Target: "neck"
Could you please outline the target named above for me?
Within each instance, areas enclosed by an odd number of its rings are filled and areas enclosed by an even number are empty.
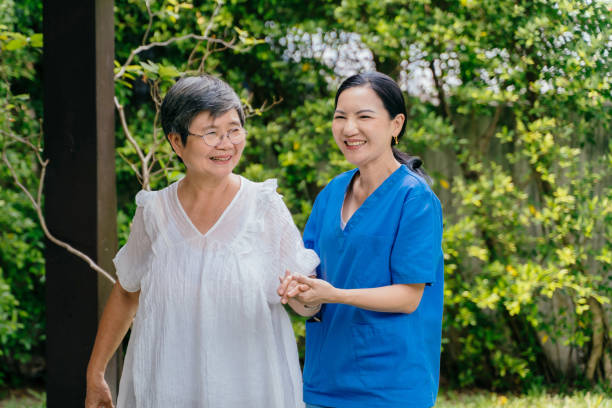
[[[359,178],[358,180],[360,189],[369,195],[389,177],[389,176],[402,165],[395,159],[391,151],[390,157],[385,156],[359,167]]]
[[[208,197],[223,193],[234,184],[236,176],[233,173],[221,178],[201,177],[190,174],[188,170],[185,176],[179,185],[181,192],[185,195],[193,197],[208,196]]]

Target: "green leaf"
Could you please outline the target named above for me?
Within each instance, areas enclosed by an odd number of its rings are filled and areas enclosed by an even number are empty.
[[[43,45],[43,35],[40,33],[36,33],[38,34],[33,34],[30,38],[30,44],[34,47],[41,48]]]
[[[16,32],[13,36],[14,38],[6,44],[5,49],[9,51],[12,51],[17,50],[23,48],[27,45],[28,41],[26,37],[21,34],[17,33]]]

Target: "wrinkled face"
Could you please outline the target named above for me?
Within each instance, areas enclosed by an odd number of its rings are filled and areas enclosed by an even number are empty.
[[[239,116],[236,110],[233,109],[215,118],[207,111],[201,112],[193,118],[188,130],[190,134],[187,138],[186,142],[183,146],[180,136],[174,133],[169,135],[170,142],[178,156],[183,160],[188,172],[211,177],[220,178],[230,175],[238,163],[245,146],[245,141],[235,144],[230,141],[228,137],[224,137],[217,146],[212,147],[206,144],[202,138],[194,135],[204,135],[213,131],[219,134],[226,135],[235,128],[242,128]]]
[[[391,148],[391,141],[394,135],[399,135],[405,116],[399,113],[395,118],[391,118],[382,101],[375,92],[368,86],[360,86],[347,89],[340,94],[332,123],[332,130],[335,141],[346,158],[351,163],[359,167],[378,161],[393,160],[393,156]]]

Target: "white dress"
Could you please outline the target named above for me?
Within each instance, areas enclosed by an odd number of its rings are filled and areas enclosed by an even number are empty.
[[[117,408],[229,408],[238,407],[285,408],[302,407],[302,383],[296,344],[290,320],[276,292],[279,282],[278,278],[287,270],[309,276],[319,263],[317,254],[304,248],[300,234],[276,189],[276,179],[257,184],[242,177],[240,189],[214,226],[204,236],[195,228],[179,203],[176,182],[162,190],[154,192],[140,191],[136,197],[137,208],[127,244],[120,250],[114,260],[121,286],[129,291],[140,291],[139,306],[133,325],[119,388]]]

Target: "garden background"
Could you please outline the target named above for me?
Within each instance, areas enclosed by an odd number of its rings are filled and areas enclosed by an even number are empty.
[[[560,391],[578,389],[608,390],[612,382],[611,292],[612,244],[612,2],[600,0],[431,0],[311,1],[277,0],[177,1],[115,0],[116,128],[119,244],[124,244],[135,207],[133,196],[142,188],[160,189],[181,176],[181,169],[162,137],[158,116],[159,101],[173,81],[185,73],[207,72],[226,79],[238,92],[249,111],[247,147],[237,171],[254,181],[275,177],[298,226],[303,228],[317,193],[337,173],[351,168],[334,144],[330,133],[334,91],[342,79],[353,73],[375,69],[394,77],[404,88],[409,115],[402,149],[422,157],[444,207],[446,280],[441,378],[444,389],[482,388],[498,392],[529,392],[535,388]],[[44,375],[44,238],[37,215],[3,161],[0,170],[0,387],[19,387],[43,381]],[[36,142],[42,133],[42,87],[41,82],[42,2],[30,0],[1,0],[0,5],[0,147],[22,182],[34,189],[41,169],[32,147],[14,138]],[[304,320],[294,316],[293,323],[303,358]]]

